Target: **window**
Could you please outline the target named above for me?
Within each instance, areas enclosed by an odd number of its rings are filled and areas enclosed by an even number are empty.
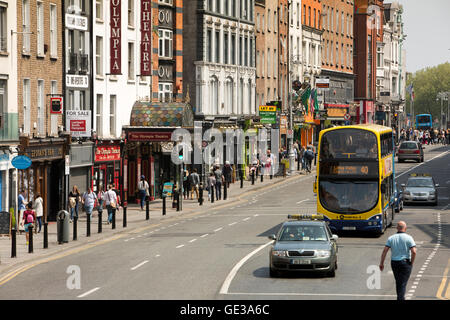
[[[0,129],[8,127],[7,126],[6,119],[4,118],[7,108],[7,81],[5,80],[0,80]],[[5,138],[0,132],[0,137],[1,139]]]
[[[47,117],[45,117],[44,94],[44,81],[42,80],[38,80],[37,95],[37,134],[40,136],[45,135],[44,119]]]
[[[103,20],[103,0],[96,0],[95,11],[96,9],[96,19],[99,20]]]
[[[41,2],[37,2],[37,55],[39,56],[43,56],[44,54],[44,16],[43,3]]]
[[[223,56],[223,63],[225,64],[229,64],[229,58],[228,54],[229,44],[229,35],[228,33],[224,33],[224,42],[223,49],[224,47]]]
[[[233,79],[231,78],[227,78],[225,84],[225,106],[226,110],[224,111],[228,114],[230,114],[233,112],[234,92],[234,86]]]
[[[206,48],[207,60],[208,62],[212,62],[212,30],[210,29],[207,30]]]
[[[272,68],[271,65],[271,61],[270,56],[271,58],[271,52],[269,47],[267,50],[267,77],[271,78],[271,72]]]
[[[96,75],[99,76],[103,76],[103,38],[98,36],[96,38]]]
[[[129,27],[133,27],[135,26],[134,17],[134,0],[128,0],[128,25]]]
[[[299,27],[300,20],[299,16],[300,18],[300,5],[298,2],[296,6],[297,23],[297,27]],[[290,23],[293,24],[293,23],[294,22]]]
[[[159,32],[159,57],[170,58],[174,57],[173,56],[173,31],[169,30],[160,29]]]
[[[135,60],[134,48],[134,44],[133,42],[129,42],[128,45],[128,80],[135,80],[135,63],[134,58]]]
[[[306,5],[303,5],[303,24],[306,25]]]
[[[22,33],[23,45],[23,53],[30,53],[30,11],[29,0],[23,0],[22,5],[22,29],[23,35]]]
[[[236,65],[236,35],[234,34],[232,34],[231,39],[231,63],[232,65]]]
[[[96,131],[98,136],[101,137],[103,136],[103,114],[102,116],[103,110],[103,95],[101,94],[97,94],[96,103]]]
[[[111,137],[115,137],[116,135],[116,116],[117,100],[117,96],[115,95],[111,95],[110,98],[110,135]]]
[[[243,55],[242,57],[243,50],[242,45],[243,47],[243,38],[244,37],[240,36],[239,41],[239,54],[238,52],[239,58],[239,65],[242,66],[243,64]]]
[[[248,62],[249,62],[248,45],[248,37],[245,37],[244,40],[244,66],[249,66]]]
[[[311,8],[309,5],[308,10],[308,26],[311,26]]]
[[[8,7],[4,6],[0,3],[0,52],[6,52],[7,50],[7,8]]]
[[[53,4],[50,4],[50,55],[52,58],[56,58],[58,54],[57,39],[58,35],[57,20],[57,6]]]
[[[216,0],[216,5],[215,10],[217,13],[221,13],[221,0]]]
[[[271,31],[270,28],[271,30],[270,23],[270,19],[271,11],[272,10],[268,9],[267,20],[267,31]]]
[[[219,105],[218,96],[218,80],[216,77],[212,77],[210,81],[210,103],[212,114],[218,114],[218,103]]]
[[[163,4],[169,5],[173,5],[173,0],[158,0],[158,3]]]
[[[220,63],[220,31],[215,31],[215,61],[216,63]]]
[[[317,26],[316,24],[317,18],[317,13],[315,7],[314,9],[314,28],[318,27]]]
[[[254,38],[250,38],[250,55],[249,53],[250,59],[249,57],[250,61],[250,67],[255,67],[254,54],[254,49],[253,51],[254,43]]]
[[[23,82],[23,132],[26,134],[30,134],[31,114],[31,101],[30,80],[28,79],[24,79]]]
[[[159,88],[158,97],[160,102],[172,102],[173,90],[173,84],[171,83],[166,83],[160,82],[159,84]]]

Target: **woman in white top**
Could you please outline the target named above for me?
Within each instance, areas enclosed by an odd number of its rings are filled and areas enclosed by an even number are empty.
[[[39,230],[36,232],[41,232],[42,223],[43,211],[43,201],[42,197],[38,194],[37,194],[35,199],[33,208],[35,209],[37,220],[38,225],[39,223]]]

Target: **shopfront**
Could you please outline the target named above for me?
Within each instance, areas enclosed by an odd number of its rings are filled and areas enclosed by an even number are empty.
[[[114,189],[120,190],[121,153],[120,141],[111,141],[113,142],[107,141],[98,141],[95,149],[94,160],[94,164],[92,168],[92,181],[91,186],[94,192],[107,191],[108,185],[113,185]]]
[[[28,156],[32,162],[31,167],[25,170],[18,170],[18,191],[25,190],[26,194],[26,201],[33,201],[39,193],[44,201],[44,217],[47,217],[48,221],[55,221],[58,210],[64,209],[64,199],[65,195],[64,188],[65,156],[67,152],[67,144],[65,139],[61,138],[35,139],[29,140],[27,137],[21,138],[20,154]]]
[[[136,102],[131,113],[130,126],[125,126],[126,140],[124,148],[123,167],[124,176],[123,187],[127,201],[138,202],[138,193],[137,186],[141,176],[145,176],[150,188],[149,192],[150,196],[150,201],[161,197],[163,185],[166,182],[176,183],[179,179],[180,168],[172,162],[171,155],[174,145],[171,138],[174,130],[182,128],[186,129],[193,133],[193,113],[190,105],[182,103],[164,103]]]

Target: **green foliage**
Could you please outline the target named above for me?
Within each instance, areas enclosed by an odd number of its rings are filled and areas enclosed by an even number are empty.
[[[447,63],[441,64],[435,67],[431,67],[420,70],[415,73],[407,80],[406,87],[408,87],[412,82],[415,94],[414,107],[415,115],[422,113],[431,113],[434,119],[440,119],[441,102],[440,99],[436,101],[439,92],[450,92],[450,64],[448,61]],[[406,100],[407,112],[410,113],[410,97],[409,93],[406,93]],[[443,111],[446,115],[447,107],[447,103],[445,100]]]

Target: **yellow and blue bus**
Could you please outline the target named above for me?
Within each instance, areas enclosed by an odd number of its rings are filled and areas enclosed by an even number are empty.
[[[321,131],[319,138],[318,160],[316,180],[314,184],[314,191],[317,195],[317,210],[319,214],[323,214],[333,232],[349,230],[384,233],[386,227],[392,224],[395,212],[394,207],[394,185],[395,181],[394,158],[394,141],[392,128],[370,124],[336,127]]]
[[[433,128],[433,124],[432,115],[430,114],[420,114],[416,116],[416,128],[420,130],[428,130]]]

